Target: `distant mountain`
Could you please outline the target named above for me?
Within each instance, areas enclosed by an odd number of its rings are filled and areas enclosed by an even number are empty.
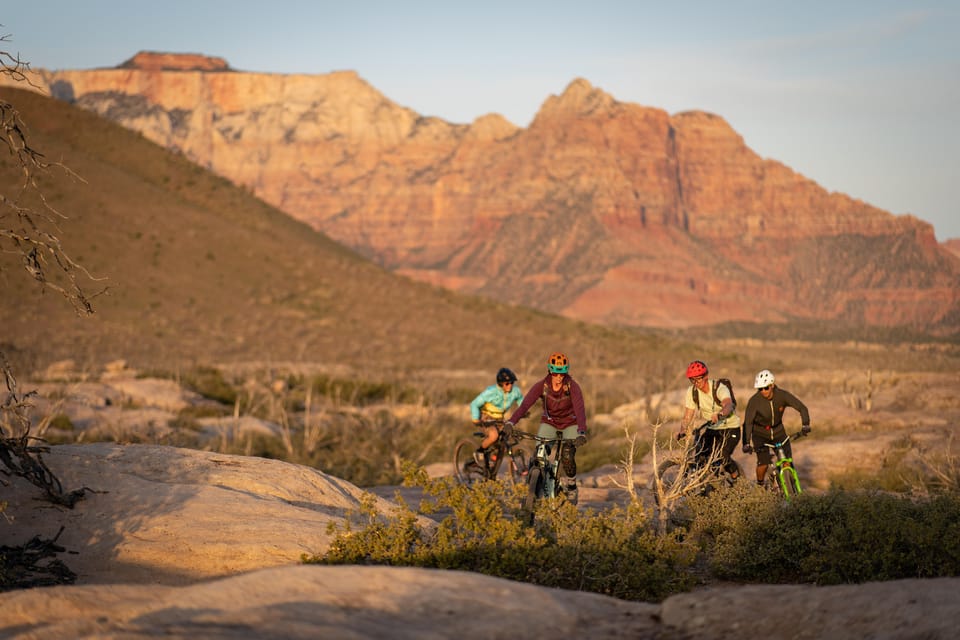
[[[351,71],[316,76],[234,72],[219,58],[207,64],[193,56],[142,53],[116,69],[39,72],[37,82],[55,96],[114,120],[214,171],[390,270],[449,288],[610,325],[681,327],[736,321],[832,320],[853,325],[902,326],[943,334],[960,332],[960,258],[936,242],[932,226],[911,216],[895,216],[845,195],[829,192],[780,163],[758,157],[721,117],[697,111],[670,115],[661,110],[623,102],[576,78],[560,96],[548,96],[529,128],[518,128],[495,114],[464,126],[424,117],[389,100]]]
[[[57,231],[67,252],[101,280],[79,279],[88,295],[107,287],[106,293],[94,298],[95,315],[77,318],[68,303],[52,290],[43,291],[28,277],[15,254],[0,252],[0,348],[22,373],[68,357],[84,370],[121,357],[137,368],[161,368],[172,373],[191,366],[235,362],[271,364],[294,362],[359,373],[374,379],[427,370],[466,369],[487,383],[498,367],[508,365],[522,371],[544,371],[546,356],[557,348],[567,350],[582,372],[591,362],[614,368],[632,362],[662,362],[670,345],[632,331],[615,331],[451,292],[390,273],[220,177],[118,125],[72,105],[28,91],[0,88],[0,99],[20,110],[31,144],[49,159],[64,163],[84,181],[52,171],[39,183],[48,201],[65,215]],[[15,199],[22,179],[14,162],[0,159],[0,196]],[[433,389],[464,383],[439,373],[426,383]],[[465,383],[470,388],[481,384],[473,378]]]

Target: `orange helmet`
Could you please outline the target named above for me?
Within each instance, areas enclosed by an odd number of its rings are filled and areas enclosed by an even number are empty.
[[[569,369],[569,360],[563,353],[557,352],[550,356],[548,363],[548,371],[551,373],[568,373]]]

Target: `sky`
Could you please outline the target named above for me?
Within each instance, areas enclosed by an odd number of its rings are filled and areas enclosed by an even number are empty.
[[[582,77],[617,100],[675,112],[701,109],[723,117],[758,155],[781,162],[829,190],[841,192],[898,215],[909,213],[933,225],[939,241],[960,237],[960,158],[960,3],[956,0],[810,0],[803,2],[772,0],[623,1],[601,0],[506,2],[327,0],[299,1],[183,0],[31,0],[0,7],[0,50],[18,55],[36,69],[82,69],[116,66],[142,50],[205,54],[225,58],[232,68],[243,71],[320,74],[351,69],[390,99],[421,114],[464,124],[488,113],[499,113],[518,126],[527,127],[547,97],[560,94],[573,79]]]

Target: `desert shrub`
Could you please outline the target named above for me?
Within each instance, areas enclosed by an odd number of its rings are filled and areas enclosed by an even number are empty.
[[[177,418],[181,418],[186,421],[209,417],[222,417],[232,414],[231,408],[222,405],[204,404],[202,405],[189,405],[180,409],[177,413]]]
[[[337,535],[326,554],[303,558],[305,562],[327,564],[384,564],[465,570],[545,586],[589,591],[631,600],[658,601],[671,594],[689,589],[692,582],[686,569],[694,562],[689,546],[670,536],[658,537],[652,533],[648,516],[638,503],[598,513],[589,510],[580,514],[574,506],[557,500],[544,500],[538,505],[534,527],[528,527],[516,516],[525,487],[512,487],[500,482],[483,482],[469,489],[448,478],[430,480],[422,470],[406,466],[405,483],[423,486],[426,496],[417,513],[402,502],[394,513],[385,516],[377,513],[372,496],[362,503],[360,511],[341,528],[330,527]],[[443,516],[435,526],[421,526],[418,515],[434,514]]]
[[[397,402],[402,403],[415,401],[423,394],[413,387],[406,387],[394,382],[374,381],[358,379],[350,379],[334,378],[324,375],[317,375],[310,382],[314,392],[337,403],[342,403],[354,406],[367,406],[378,403],[387,402]]]
[[[204,397],[228,405],[233,405],[237,398],[237,391],[224,377],[220,370],[212,367],[199,366],[183,374],[182,379],[182,385]]]
[[[51,418],[49,422],[49,428],[65,431],[74,431],[75,426],[69,416],[62,413],[58,413]]]
[[[740,488],[699,504],[690,532],[706,551],[711,569],[717,578],[749,582],[834,584],[960,575],[960,495],[945,494],[922,500],[876,492],[831,491],[823,495],[803,494],[788,503],[742,483]]]

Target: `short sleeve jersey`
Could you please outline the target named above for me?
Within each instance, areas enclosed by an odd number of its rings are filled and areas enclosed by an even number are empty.
[[[693,400],[693,384],[687,389],[684,404],[685,409],[693,409],[698,417],[703,421],[709,421],[713,415],[720,412],[723,400],[731,397],[728,388],[724,385],[709,379],[709,386],[705,393],[698,390],[698,399],[699,407]],[[726,429],[739,428],[741,423],[739,416],[734,411],[715,428]],[[716,403],[713,398],[712,388],[716,384],[717,397],[721,404]]]

